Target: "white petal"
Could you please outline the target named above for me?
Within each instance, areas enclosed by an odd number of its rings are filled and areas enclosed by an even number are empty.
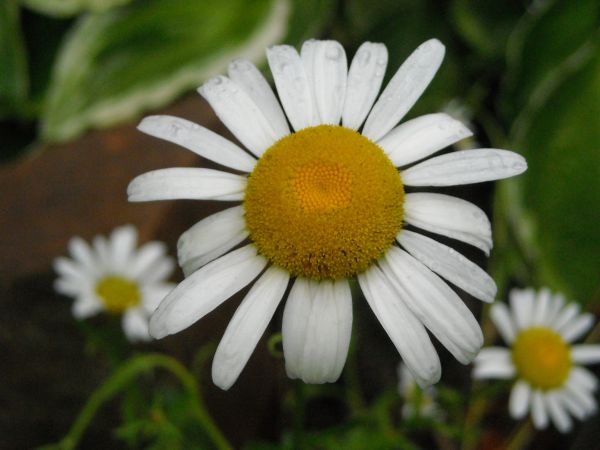
[[[410,224],[420,228],[474,245],[484,251],[487,255],[492,247],[491,224],[483,211],[473,204],[464,200],[447,195],[430,193],[410,193],[405,196],[405,220]]]
[[[528,412],[531,395],[531,388],[524,380],[518,380],[515,384],[511,392],[509,400],[509,410],[510,416],[514,419],[522,419]]]
[[[146,285],[142,287],[142,308],[149,316],[157,309],[160,304],[177,285],[173,283],[154,283],[156,284]]]
[[[402,179],[405,185],[414,186],[449,186],[476,183],[512,177],[526,171],[527,163],[523,157],[511,151],[495,149],[470,149],[450,153],[433,158],[418,164],[402,172]]]
[[[84,282],[76,280],[72,278],[57,278],[53,284],[54,290],[58,293],[66,296],[75,297],[79,296],[87,290],[89,290],[89,283]]]
[[[65,257],[60,256],[54,259],[53,263],[53,267],[56,272],[62,277],[68,280],[71,279],[79,283],[84,284],[91,278],[91,274],[88,273],[83,265]]]
[[[90,295],[82,296],[76,298],[72,305],[72,312],[73,316],[77,319],[85,319],[95,315],[99,312],[104,309],[103,304],[97,300],[94,296]]]
[[[548,414],[545,403],[543,397],[544,394],[538,390],[534,390],[532,397],[532,404],[531,408],[534,427],[537,429],[543,429],[547,427],[549,421]]]
[[[548,413],[552,421],[558,430],[562,433],[566,433],[570,431],[572,427],[572,421],[571,419],[556,396],[555,392],[549,391],[544,397]]]
[[[467,364],[474,359],[483,342],[483,337],[479,325],[471,312],[452,289],[442,280],[417,260],[404,251],[392,246],[387,252],[381,263],[381,267],[385,274],[392,282],[397,291],[402,294],[402,298],[415,315],[453,355],[460,363]]]
[[[282,328],[284,354],[287,374],[291,378],[300,378],[306,383],[323,383],[336,381],[341,373],[346,359],[351,335],[352,315],[351,293],[346,279],[333,282],[328,280],[319,282],[298,277],[291,291],[284,310]]]
[[[180,236],[177,246],[179,263],[182,267],[186,276],[216,258],[222,255],[244,240],[248,235],[245,225],[243,205],[221,211],[201,220]]]
[[[148,331],[148,318],[142,310],[135,308],[131,308],[124,313],[122,319],[122,324],[125,335],[130,342],[145,341],[149,341],[152,339]]]
[[[517,335],[516,326],[511,317],[506,304],[498,302],[490,308],[490,316],[500,334],[506,343],[512,343]]]
[[[221,121],[244,146],[257,156],[261,156],[279,137],[255,102],[233,81],[223,76],[218,76],[202,84],[198,91],[211,106]]]
[[[567,380],[566,393],[574,403],[578,405],[579,409],[583,409],[587,415],[595,411],[597,408],[596,400],[594,398],[593,391],[578,383],[577,378],[571,377]]]
[[[418,47],[401,66],[390,81],[369,115],[362,133],[372,140],[377,141],[395,126],[413,106],[429,84],[440,66],[445,52],[443,44],[435,39],[430,39]]]
[[[459,121],[444,113],[436,113],[418,117],[399,125],[383,137],[377,143],[386,153],[396,167],[403,166],[422,159],[467,137],[472,136],[472,132]]]
[[[109,248],[112,265],[112,269],[118,271],[124,271],[130,264],[137,242],[137,231],[135,227],[131,225],[126,225],[114,229],[109,240]]]
[[[179,145],[207,159],[227,167],[246,172],[251,172],[255,166],[256,160],[237,145],[217,134],[199,125],[181,118],[164,115],[150,116],[143,119],[137,128],[147,134]]]
[[[266,259],[258,255],[256,249],[252,244],[230,253],[206,265],[180,283],[161,303],[158,309],[152,316],[150,323],[150,332],[152,336],[158,339],[178,332],[188,327],[218,306],[247,285],[260,273],[267,263]]]
[[[343,126],[349,128],[357,130],[362,125],[376,98],[383,80],[388,60],[388,51],[384,44],[378,43],[364,42],[357,51],[353,59],[348,73],[347,88],[342,117]]]
[[[81,264],[81,266],[85,267],[87,273],[96,275],[98,271],[98,262],[94,253],[88,243],[78,236],[70,239],[68,246],[69,251],[73,258]]]
[[[574,320],[578,317],[580,312],[580,308],[579,304],[575,303],[570,303],[565,306],[557,315],[552,325],[554,330],[559,330],[563,327],[570,322]]]
[[[578,339],[590,330],[594,323],[594,317],[591,313],[586,313],[581,315],[576,319],[570,321],[561,327],[557,330],[562,336],[564,340],[568,342],[572,342]]]
[[[585,345],[575,345],[571,347],[571,357],[573,361],[579,364],[594,364],[600,362],[600,345],[598,344],[593,345],[587,344]]]
[[[374,264],[368,271],[358,275],[358,280],[367,301],[403,359],[404,364],[408,367],[416,382],[422,387],[438,382],[441,374],[441,368],[439,358],[423,325],[413,314],[380,271]]]
[[[508,379],[514,377],[515,373],[515,369],[511,357],[511,353],[507,349],[498,347],[489,347],[481,350],[475,360],[475,367],[473,371],[473,378],[478,379],[490,378],[495,379]]]
[[[331,40],[327,41],[309,40],[304,42],[301,51],[301,59],[310,84],[314,103],[319,116],[319,123],[337,125],[340,121],[345,98],[348,68],[345,51],[339,42]]]
[[[92,244],[97,256],[99,267],[99,271],[104,271],[112,269],[112,264],[111,260],[108,240],[102,235],[99,235],[94,237]]]
[[[532,314],[532,325],[549,325],[547,320],[550,312],[551,302],[551,295],[549,289],[541,289],[537,294],[534,302],[534,306]]]
[[[598,386],[598,380],[594,374],[587,369],[583,367],[576,366],[571,369],[569,376],[568,382],[571,382],[583,388],[590,391],[595,391]]]
[[[588,415],[590,411],[582,404],[570,393],[568,389],[561,389],[556,392],[558,399],[565,408],[575,417],[580,420],[582,420]]]
[[[204,200],[216,200],[229,201],[242,200],[246,184],[246,177],[210,169],[196,168],[168,168],[147,172],[134,178],[130,183],[127,190],[129,201],[135,202],[141,201],[183,199]]]
[[[267,49],[267,56],[269,65],[276,85],[280,100],[286,113],[288,119],[296,131],[308,127],[313,126],[318,124],[316,107],[313,103],[311,90],[308,78],[298,52],[293,47],[286,45],[278,45]]]
[[[546,323],[549,327],[554,327],[559,315],[565,304],[565,300],[563,295],[559,294],[552,295],[547,288],[544,288],[540,291],[548,291],[551,297],[550,304],[547,312]]]
[[[175,267],[175,264],[173,259],[169,257],[163,257],[155,263],[148,267],[143,273],[139,275],[138,279],[141,284],[150,284],[154,283],[163,282],[169,278],[172,274]]]
[[[433,271],[473,296],[487,302],[493,301],[497,291],[494,281],[485,271],[452,248],[420,234],[405,230],[401,230],[397,237],[398,242],[410,253]]]
[[[260,338],[264,332],[285,292],[289,279],[289,273],[276,267],[272,266],[257,280],[236,311],[227,328],[223,337],[220,342],[214,357],[212,367],[212,381],[223,390],[229,389],[237,379],[245,366]]]
[[[166,255],[168,249],[164,243],[156,241],[152,241],[147,243],[140,247],[134,256],[133,260],[129,269],[132,278],[138,279],[142,279],[146,282],[160,281],[162,280],[149,280],[147,276],[147,272],[150,273],[154,272],[154,266],[158,265],[165,259],[172,259]]]
[[[260,109],[271,126],[276,136],[281,138],[290,133],[290,131],[283,111],[278,101],[266,79],[253,63],[245,59],[236,59],[229,64],[228,72],[229,76],[237,85],[241,87]]]
[[[509,294],[509,299],[513,316],[514,323],[517,323],[517,329],[522,330],[529,327],[532,322],[535,294],[533,289],[518,290],[520,289],[513,289]]]

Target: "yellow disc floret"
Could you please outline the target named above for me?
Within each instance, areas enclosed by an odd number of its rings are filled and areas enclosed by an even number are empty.
[[[390,247],[402,225],[404,192],[399,173],[380,147],[356,131],[339,126],[321,125],[304,129],[281,139],[265,152],[249,177],[244,203],[247,228],[260,253],[294,275],[317,279],[335,279],[351,276],[364,271]]]
[[[140,293],[137,283],[123,277],[113,275],[109,275],[101,279],[96,286],[96,292],[102,301],[107,311],[116,314],[124,312],[128,308],[135,306],[140,303]]]
[[[512,358],[519,376],[536,388],[547,390],[562,386],[567,378],[571,367],[570,347],[556,331],[543,327],[532,327],[521,332],[517,337],[513,345]]]

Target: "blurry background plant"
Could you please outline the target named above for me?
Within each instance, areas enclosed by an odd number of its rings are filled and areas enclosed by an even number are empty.
[[[0,393],[10,404],[0,412],[2,430],[19,428],[34,414],[39,436],[12,433],[13,446],[31,446],[63,436],[89,392],[106,376],[128,381],[105,389],[106,400],[121,391],[121,406],[104,414],[118,419],[99,420],[94,437],[118,425],[116,433],[96,445],[118,442],[124,447],[185,448],[209,445],[194,419],[195,406],[189,407],[191,385],[206,377],[196,353],[205,342],[218,339],[225,325],[217,324],[195,339],[151,346],[190,364],[184,371],[182,388],[153,370],[155,359],[125,361],[135,350],[125,344],[108,324],[80,325],[87,343],[86,364],[100,367],[86,383],[48,391],[39,404],[25,401],[9,387],[19,370],[58,379],[76,366],[66,361],[53,368],[33,369],[32,345],[52,332],[60,355],[59,343],[80,337],[57,332],[63,313],[29,319],[30,308],[55,308],[61,302],[50,293],[50,264],[72,234],[105,232],[120,222],[144,223],[143,237],[163,239],[173,245],[180,232],[206,212],[179,210],[183,223],[166,229],[161,219],[166,209],[140,209],[115,203],[131,176],[145,171],[141,165],[126,170],[125,158],[149,158],[148,165],[180,158],[174,153],[157,156],[136,155],[135,148],[151,141],[136,138],[131,125],[142,113],[164,108],[214,74],[221,73],[230,59],[243,55],[264,65],[264,47],[281,41],[295,45],[310,37],[329,37],[341,41],[350,56],[364,39],[387,44],[392,70],[421,42],[435,36],[447,46],[446,58],[438,74],[409,116],[445,109],[457,98],[482,146],[514,149],[528,159],[527,175],[499,183],[494,193],[491,186],[459,187],[454,191],[493,212],[495,247],[489,268],[499,287],[498,298],[505,298],[510,286],[548,286],[597,314],[600,307],[600,209],[598,205],[600,186],[600,3],[596,0],[497,1],[487,0],[249,0],[3,0],[0,4],[0,141],[2,145],[0,236],[2,304],[8,310],[0,324],[0,345],[13,353],[0,371],[10,377]],[[445,360],[443,386],[437,387],[438,402],[446,413],[447,421],[399,421],[401,402],[395,388],[396,354],[375,322],[357,305],[354,341],[343,381],[333,386],[297,386],[294,394],[271,379],[262,414],[251,430],[232,425],[245,418],[244,409],[256,384],[248,382],[231,394],[206,393],[220,424],[237,447],[254,440],[269,442],[252,448],[305,446],[323,448],[402,448],[429,447],[500,448],[513,425],[504,412],[509,384],[477,385],[470,391],[467,369]],[[537,448],[590,448],[598,417],[577,429],[575,435],[558,438],[553,430],[536,435]],[[59,203],[86,205],[95,199],[95,206],[67,217]],[[510,445],[523,447],[533,435],[524,428],[517,428]],[[93,169],[107,175],[114,188],[96,188],[105,182],[77,172]],[[64,404],[68,413],[61,423],[45,419]],[[482,263],[481,254],[460,246],[465,255]],[[93,135],[88,130],[123,124],[128,125]],[[267,354],[252,356],[256,364],[270,364]],[[22,306],[27,298],[41,299],[30,307]],[[129,365],[140,370],[130,378],[126,376]],[[487,324],[488,342],[493,341],[493,329]],[[198,98],[192,108],[204,107]],[[39,405],[27,411],[21,405]]]

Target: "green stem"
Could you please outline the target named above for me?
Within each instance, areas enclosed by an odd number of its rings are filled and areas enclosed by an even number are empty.
[[[293,448],[296,450],[300,450],[304,449],[304,441],[303,437],[305,413],[305,406],[304,383],[300,380],[294,380],[294,408],[293,431]]]
[[[512,433],[505,448],[507,450],[521,450],[525,448],[531,441],[534,435],[535,431],[530,420],[521,423],[517,429]]]
[[[196,381],[183,365],[173,358],[160,354],[148,354],[134,357],[120,366],[105,383],[96,390],[90,397],[67,434],[58,444],[45,447],[43,449],[50,449],[71,450],[76,448],[85,431],[99,408],[127,386],[138,376],[158,368],[162,368],[173,374],[180,382],[189,395],[191,412],[194,417],[202,427],[208,436],[219,450],[228,450],[232,448],[215,424],[206,409],[201,399]]]

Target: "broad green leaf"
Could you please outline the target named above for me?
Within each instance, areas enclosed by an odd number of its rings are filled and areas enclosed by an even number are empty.
[[[121,6],[131,2],[131,0],[20,0],[23,5],[38,12],[52,16],[72,16],[86,11],[99,12],[105,11],[114,7]]]
[[[221,72],[232,58],[244,56],[254,60],[263,60],[265,47],[278,41],[286,32],[289,2],[281,0],[229,0],[206,0],[199,2],[184,0],[148,0],[100,14],[88,15],[78,22],[68,37],[58,57],[42,119],[42,138],[55,141],[71,139],[90,126],[109,126],[144,111],[164,105],[182,92],[196,87],[209,77]]]
[[[22,38],[19,20],[19,10],[16,1],[12,0],[5,0],[0,3],[0,116],[4,116],[18,109],[27,96],[29,83],[28,78],[26,56]]]
[[[494,0],[453,0],[450,10],[452,19],[451,23],[455,26],[456,31],[474,50],[478,52],[482,60],[503,57],[507,40],[509,35],[524,11],[523,3],[513,0],[500,1]]]
[[[597,123],[600,116],[600,46],[597,39],[595,44],[587,53],[587,58],[581,57],[578,69],[568,64],[559,69],[566,72],[562,82],[547,96],[546,101],[535,110],[528,125],[516,143],[516,147],[527,159],[530,169],[517,180],[522,197],[523,215],[517,217],[517,231],[524,241],[531,256],[537,285],[545,285],[565,293],[572,299],[584,303],[599,302],[600,272],[600,209],[598,203],[600,188],[600,128]],[[517,198],[506,198],[508,202],[516,202]]]
[[[507,53],[507,77],[503,104],[507,117],[512,117],[521,112],[528,102],[536,98],[549,88],[546,85],[549,74],[559,65],[574,54],[597,31],[600,20],[600,3],[596,0],[557,0],[541,3],[541,7],[532,7],[524,17],[511,37]]]

